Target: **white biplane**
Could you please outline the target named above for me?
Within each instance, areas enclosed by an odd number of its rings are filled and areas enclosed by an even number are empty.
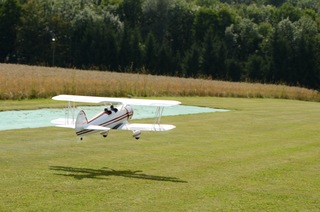
[[[106,137],[111,129],[118,130],[132,130],[134,138],[139,139],[141,135],[141,131],[167,131],[175,128],[175,125],[160,124],[160,122],[164,107],[172,106],[182,104],[178,101],[168,100],[148,100],[144,99],[122,98],[99,97],[89,96],[67,95],[59,95],[51,98],[55,100],[68,101],[68,106],[66,109],[66,117],[53,120],[50,122],[59,127],[71,128],[75,129],[75,132],[81,139],[85,136],[92,133],[99,132],[104,137]],[[154,122],[153,124],[136,124],[127,122],[132,118],[134,112],[132,106],[130,105],[151,106],[156,107]],[[75,118],[75,102],[105,104],[105,109],[90,120],[88,120],[84,111],[82,109]]]

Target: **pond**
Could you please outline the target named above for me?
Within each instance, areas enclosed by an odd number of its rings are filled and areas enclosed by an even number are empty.
[[[50,122],[51,120],[65,117],[65,109],[39,109],[37,110],[31,110],[9,111],[0,112],[0,130],[7,130],[27,128],[35,128],[53,126]],[[216,109],[205,107],[188,106],[178,105],[179,106],[165,107],[162,116],[170,116],[192,114],[204,113],[217,112],[225,112],[229,110],[221,109]],[[154,118],[156,110],[156,107],[134,106],[134,114],[133,119]],[[104,109],[104,106],[77,106],[75,114],[77,115],[80,110],[84,110],[86,113],[89,120],[91,118]]]

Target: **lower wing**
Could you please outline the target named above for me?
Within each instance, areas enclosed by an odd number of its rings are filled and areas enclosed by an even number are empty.
[[[134,124],[126,123],[128,124],[123,124],[116,129],[121,130],[129,130],[134,131],[138,130],[143,131],[167,131],[175,128],[175,126],[174,125],[158,124]]]
[[[161,124],[134,124],[126,123],[121,125],[113,129],[122,130],[129,130],[134,131],[138,130],[143,131],[167,131],[175,128],[177,127],[173,125]],[[58,127],[70,128],[74,129],[75,127],[74,121],[71,119],[60,118],[58,119],[52,120],[51,123],[56,125]],[[84,129],[102,131],[107,131],[111,129],[109,128],[96,125],[89,125]]]

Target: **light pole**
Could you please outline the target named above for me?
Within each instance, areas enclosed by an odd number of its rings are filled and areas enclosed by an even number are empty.
[[[56,39],[54,36],[52,39],[52,66],[54,66],[55,60],[55,43]]]

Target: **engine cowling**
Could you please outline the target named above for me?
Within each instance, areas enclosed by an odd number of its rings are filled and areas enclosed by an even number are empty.
[[[137,130],[133,131],[133,137],[137,139],[139,139],[141,135],[141,131],[140,130]]]
[[[125,108],[127,112],[128,116],[128,119],[131,119],[134,113],[133,114],[133,109],[130,105],[126,105]]]

